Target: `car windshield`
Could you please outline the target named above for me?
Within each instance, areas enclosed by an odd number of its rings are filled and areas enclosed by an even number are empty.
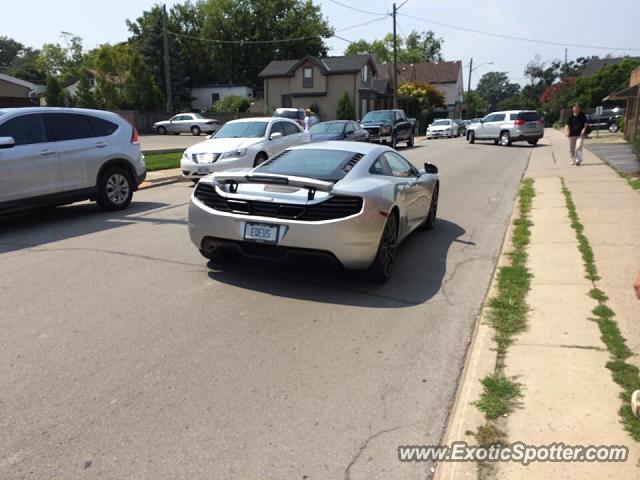
[[[301,112],[297,110],[286,110],[284,111],[276,111],[273,115],[274,117],[278,117],[292,119],[298,119],[302,117],[302,112]]]
[[[447,126],[451,124],[450,120],[437,120],[432,124],[435,126]]]
[[[366,114],[362,121],[365,122],[393,121],[393,117],[392,112],[386,111],[374,111]]]
[[[235,123],[227,123],[218,130],[212,138],[257,138],[264,137],[265,135],[268,122],[239,122]]]
[[[266,162],[255,170],[255,172],[293,176],[307,177],[326,181],[337,182],[347,174],[349,170],[345,168],[346,164],[356,155],[354,152],[337,150],[319,149],[293,149],[285,152],[271,161]]]
[[[309,131],[313,134],[339,134],[343,132],[344,126],[344,122],[324,122],[313,125]]]

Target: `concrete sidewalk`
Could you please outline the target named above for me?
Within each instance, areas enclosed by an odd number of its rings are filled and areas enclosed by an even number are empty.
[[[640,445],[623,429],[618,412],[622,404],[620,397],[621,387],[615,383],[606,364],[612,358],[601,338],[591,310],[599,304],[587,294],[595,285],[585,277],[585,270],[562,190],[561,178],[572,193],[577,212],[592,248],[601,280],[594,283],[610,297],[608,304],[616,313],[615,318],[630,349],[635,353],[640,352],[640,302],[636,300],[631,286],[634,273],[640,268],[640,196],[616,172],[590,152],[585,150],[583,166],[571,166],[568,157],[568,140],[558,131],[548,129],[540,146],[534,149],[526,176],[535,179],[528,267],[533,276],[527,302],[530,308],[526,331],[517,336],[507,355],[505,374],[522,383],[522,405],[506,418],[498,419],[499,428],[507,434],[507,442],[519,441],[535,445],[546,445],[556,442],[578,445],[624,445],[629,447],[629,460],[625,463],[535,463],[525,467],[514,463],[498,463],[494,474],[501,479],[625,479],[640,478]],[[491,372],[495,359],[489,325],[480,324],[469,354],[458,396],[444,444],[462,440],[472,444],[476,441],[462,432],[475,431],[485,420],[471,403],[480,397],[480,378]],[[436,479],[478,478],[475,464],[440,464]],[[638,357],[633,355],[627,362],[640,366]]]

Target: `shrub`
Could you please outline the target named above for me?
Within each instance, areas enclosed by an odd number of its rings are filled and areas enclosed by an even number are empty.
[[[246,112],[249,108],[252,102],[248,98],[240,96],[233,95],[229,95],[217,101],[213,107],[214,111],[219,112],[233,112],[231,113]]]
[[[336,115],[337,119],[342,120],[355,120],[355,116],[352,104],[349,96],[346,90],[343,95],[340,99],[337,108]]]

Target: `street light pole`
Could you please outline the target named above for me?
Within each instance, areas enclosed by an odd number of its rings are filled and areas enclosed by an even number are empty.
[[[397,53],[397,43],[396,22],[396,18],[397,10],[396,5],[394,2],[392,15],[393,21],[393,108],[397,109]]]
[[[469,67],[468,84],[468,88],[467,92],[469,93],[471,90],[471,77],[473,69],[472,67],[473,65],[473,58],[471,58],[470,61]]]

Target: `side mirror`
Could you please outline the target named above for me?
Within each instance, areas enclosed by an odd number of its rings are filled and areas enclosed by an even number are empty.
[[[424,165],[424,169],[426,174],[438,174],[438,169],[435,165],[428,162],[427,161]]]
[[[11,148],[15,146],[15,141],[13,137],[0,137],[0,149],[2,149]]]
[[[270,135],[269,140],[273,140],[281,137],[284,135],[280,132],[275,132]]]

